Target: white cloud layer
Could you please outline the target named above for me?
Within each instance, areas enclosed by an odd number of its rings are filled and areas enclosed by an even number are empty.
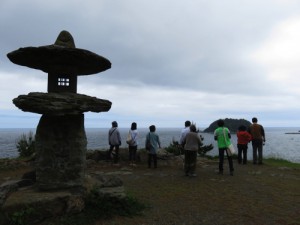
[[[110,100],[114,104],[109,112],[97,114],[93,113],[86,113],[86,127],[109,127],[112,120],[118,120],[120,127],[129,127],[132,121],[136,121],[140,127],[148,127],[151,123],[161,127],[182,127],[186,119],[194,121],[201,127],[205,127],[215,120],[221,118],[244,118],[250,120],[255,115],[264,126],[300,126],[300,108],[297,101],[300,97],[299,85],[300,55],[300,1],[266,0],[245,1],[241,0],[213,1],[201,0],[179,1],[165,0],[161,1],[131,0],[126,1],[116,0],[67,0],[63,1],[11,0],[2,0],[0,4],[0,63],[0,127],[36,127],[39,115],[22,112],[13,105],[12,99],[19,95],[37,91],[46,92],[47,86],[47,73],[16,65],[7,60],[6,54],[21,47],[47,45],[53,43],[61,30],[68,30],[73,36],[77,47],[92,51],[109,59],[112,63],[112,69],[96,75],[78,77],[78,92]]]

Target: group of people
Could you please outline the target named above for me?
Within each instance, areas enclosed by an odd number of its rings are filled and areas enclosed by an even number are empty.
[[[256,117],[252,118],[252,123],[249,128],[243,125],[238,128],[237,135],[238,163],[241,164],[247,164],[247,155],[248,143],[252,141],[253,155],[253,164],[262,164],[263,154],[263,145],[266,140],[263,126],[257,123],[258,121]],[[185,126],[181,131],[179,142],[180,146],[184,149],[184,169],[185,175],[193,177],[197,176],[195,172],[196,171],[197,157],[198,151],[202,141],[194,124],[189,121],[185,121]],[[225,153],[227,156],[230,175],[233,175],[234,170],[233,163],[232,154],[229,153],[228,147],[231,143],[231,137],[230,130],[224,126],[224,120],[220,119],[217,123],[218,127],[214,132],[214,139],[217,141],[219,153],[219,174],[223,174],[223,166]],[[148,150],[148,167],[151,168],[153,162],[154,168],[157,168],[157,151],[161,146],[160,139],[156,131],[155,125],[151,125],[149,128],[149,132],[146,136],[145,145]],[[108,140],[110,147],[108,153],[109,159],[114,151],[113,160],[114,164],[118,164],[119,156],[119,147],[121,144],[121,136],[119,131],[117,122],[113,120],[112,126],[108,133]],[[138,141],[137,123],[133,122],[128,133],[127,142],[129,150],[129,157],[130,165],[135,166]],[[149,148],[147,143],[149,143]]]
[[[246,126],[242,125],[238,128],[237,135],[238,160],[238,164],[247,164],[247,155],[248,143],[252,141],[253,155],[253,164],[257,164],[261,165],[263,158],[263,146],[266,140],[263,126],[257,123],[258,121],[256,117],[252,117],[252,123],[248,129]],[[230,132],[228,128],[224,126],[224,121],[219,119],[218,123],[218,128],[214,132],[214,137],[218,144],[219,154],[219,174],[223,174],[223,168],[224,156],[226,152],[229,165],[230,175],[233,175],[234,168],[233,165],[232,154],[230,154],[228,147],[231,143],[231,136]]]
[[[119,147],[122,143],[121,137],[120,133],[118,129],[118,125],[116,121],[112,121],[112,126],[110,129],[108,133],[108,140],[110,147],[108,153],[108,158],[113,158],[113,161],[115,165],[117,165],[119,160]],[[146,143],[148,142],[150,143],[148,151],[148,167],[151,168],[153,162],[154,169],[155,168],[157,168],[157,150],[162,147],[161,146],[160,138],[156,132],[155,133],[156,129],[155,125],[151,125],[149,128],[149,132],[146,137]],[[136,166],[136,157],[138,142],[138,138],[137,123],[133,122],[130,129],[128,133],[127,141],[129,152],[129,158],[130,166]]]

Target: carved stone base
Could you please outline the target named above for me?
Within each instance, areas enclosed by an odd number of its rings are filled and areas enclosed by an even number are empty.
[[[86,151],[87,141],[84,126],[84,114],[79,114],[77,115],[51,116],[47,115],[42,116],[39,122],[36,133],[36,150],[37,154],[36,161],[36,177],[37,185],[40,190],[51,190],[68,188],[81,187],[83,183],[85,170]]]

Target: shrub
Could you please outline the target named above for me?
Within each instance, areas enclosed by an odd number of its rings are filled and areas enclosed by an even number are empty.
[[[171,153],[177,156],[179,155],[183,155],[184,153],[183,146],[180,145],[178,141],[173,140],[168,147],[165,148],[167,152]],[[208,145],[203,145],[203,142],[204,138],[200,135],[201,142],[198,149],[198,154],[201,156],[205,156],[207,152],[211,151],[213,149],[213,145],[212,144]],[[199,133],[199,129],[198,128],[197,133]],[[196,126],[196,124],[192,123],[192,124]]]
[[[92,189],[90,193],[87,197],[86,206],[86,208],[89,212],[90,213],[94,212],[97,217],[104,218],[110,218],[116,215],[130,217],[138,215],[141,215],[141,212],[146,208],[147,208],[144,204],[140,202],[135,198],[129,195],[128,195],[124,198],[121,199],[102,196],[99,195],[97,189],[93,190]]]
[[[83,225],[81,224],[89,225],[94,224],[98,220],[106,220],[112,218],[116,216],[133,217],[133,216],[142,215],[143,210],[149,207],[140,202],[135,198],[128,195],[122,199],[100,196],[98,193],[96,186],[86,197],[85,204],[85,209],[81,213],[72,215],[66,215],[52,219],[50,223],[46,224],[74,225]]]
[[[16,146],[20,157],[28,157],[32,156],[35,152],[35,141],[33,133],[30,131],[28,135],[28,138],[26,134],[22,134],[18,140],[17,141]]]

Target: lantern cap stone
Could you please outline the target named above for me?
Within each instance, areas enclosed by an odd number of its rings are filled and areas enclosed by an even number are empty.
[[[26,66],[31,68],[38,69],[50,74],[58,74],[74,76],[81,75],[89,75],[99,73],[111,68],[111,62],[107,59],[90,51],[84,49],[76,48],[72,35],[66,31],[62,31],[53,45],[49,45],[37,47],[28,47],[20,48],[7,54],[7,56],[11,62],[19,65]]]

